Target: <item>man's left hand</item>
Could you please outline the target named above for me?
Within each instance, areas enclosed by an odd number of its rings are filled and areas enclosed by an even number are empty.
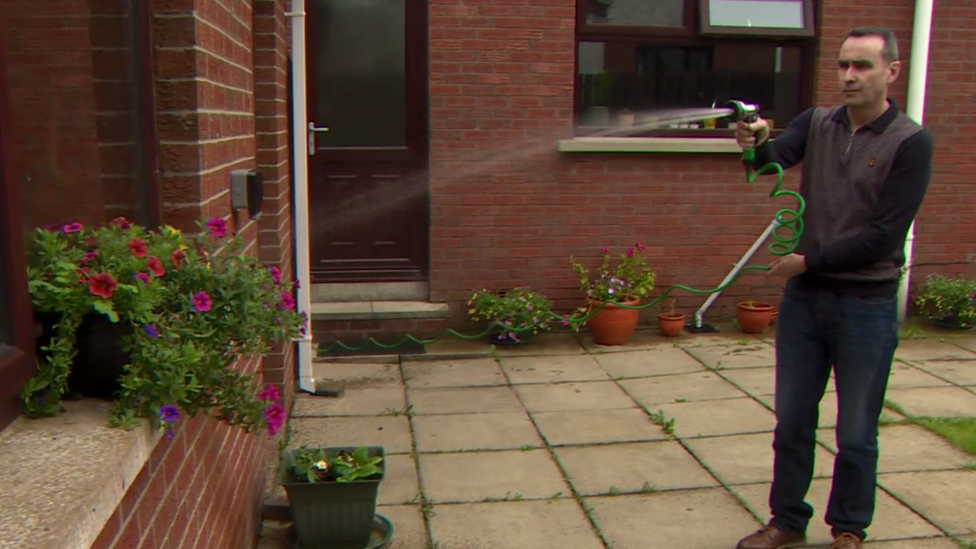
[[[792,253],[775,261],[771,264],[767,276],[776,277],[790,278],[806,271],[805,258],[803,255]]]

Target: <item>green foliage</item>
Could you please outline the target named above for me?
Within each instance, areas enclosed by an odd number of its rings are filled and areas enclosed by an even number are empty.
[[[468,302],[469,308],[468,312],[472,320],[477,321],[484,320],[498,324],[495,327],[498,334],[518,342],[527,333],[537,334],[540,332],[549,330],[551,303],[545,296],[525,288],[517,288],[503,294],[485,289],[474,292]]]
[[[573,261],[572,267],[580,277],[580,286],[590,302],[613,302],[620,303],[648,297],[655,287],[655,274],[649,267],[644,252],[646,246],[639,241],[619,255],[617,266],[612,269],[613,257],[610,247],[601,248],[602,262],[596,270],[595,277],[591,274],[591,270],[579,262]],[[592,303],[580,307],[572,318],[581,318],[587,316],[591,310]],[[570,322],[574,331],[578,331],[584,322]]]
[[[103,314],[113,322],[130,324],[134,330],[120,342],[129,359],[111,424],[129,428],[145,417],[157,428],[174,420],[161,420],[161,409],[174,406],[192,416],[204,412],[247,430],[267,426],[272,433],[280,427],[285,413],[272,386],[258,393],[253,376],[235,368],[239,360],[261,356],[269,350],[271,343],[304,336],[308,319],[296,312],[292,284],[282,280],[279,269],[263,267],[255,258],[244,255],[246,245],[240,234],[227,238],[224,220],[211,218],[198,235],[188,236],[168,226],[152,232],[120,218],[105,226],[88,230],[75,223],[54,230],[38,229],[29,245],[29,280],[33,304],[38,311],[59,318],[52,338],[43,347],[48,355],[22,393],[27,414],[34,417],[56,415],[75,353],[75,334],[85,315]]]
[[[954,279],[939,275],[934,275],[929,277],[922,292],[913,300],[920,311],[932,319],[956,324],[960,327],[971,326],[976,320],[976,279]]]
[[[303,446],[296,451],[286,453],[283,460],[283,468],[296,479],[303,480],[309,483],[326,482],[333,482],[344,483],[370,479],[383,475],[383,469],[381,465],[383,458],[379,456],[370,457],[368,450],[365,446],[358,447],[351,453],[342,450],[334,456],[329,456],[325,448],[310,448]]]

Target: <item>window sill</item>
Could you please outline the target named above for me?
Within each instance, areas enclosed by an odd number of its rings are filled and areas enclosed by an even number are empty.
[[[107,426],[112,403],[86,399],[62,403],[67,411],[56,417],[33,420],[20,416],[0,436],[0,485],[5,487],[3,502],[0,506],[0,538],[9,549],[87,549],[92,545],[150,456],[161,436],[159,432],[152,432],[147,423],[131,431]]]
[[[738,153],[742,152],[735,139],[730,137],[714,138],[694,137],[577,137],[576,138],[560,140],[557,145],[560,152],[575,153],[627,152],[632,153]]]

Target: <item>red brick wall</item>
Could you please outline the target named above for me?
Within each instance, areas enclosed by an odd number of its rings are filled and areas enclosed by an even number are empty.
[[[133,79],[127,55],[131,40],[125,33],[123,4],[112,2],[65,1],[50,3],[11,0],[0,2],[0,18],[3,22],[2,38],[8,52],[8,72],[13,110],[12,128],[18,138],[11,144],[21,178],[24,224],[27,229],[47,224],[78,220],[86,224],[96,224],[118,215],[132,215],[141,198],[137,191],[135,167],[137,158],[135,120],[138,114],[132,94]]]
[[[279,266],[289,276],[292,270],[290,189],[284,44],[287,34],[283,0],[195,0],[178,6],[173,2],[157,2],[154,21],[160,154],[162,173],[163,222],[192,231],[196,219],[220,215],[251,244],[250,253],[258,254],[263,262]],[[275,448],[265,433],[247,433],[200,417],[185,424],[174,439],[161,442],[103,531],[94,547],[118,549],[248,547],[255,545],[267,462]],[[264,175],[266,200],[261,220],[250,219],[246,211],[231,212],[229,190],[230,170],[259,168]],[[267,358],[238,365],[250,374],[261,368],[263,381],[278,384],[288,409],[294,392],[294,345],[285,344]]]
[[[481,2],[476,5],[460,0],[446,0],[430,4],[431,76],[432,299],[452,302],[457,317],[465,318],[464,302],[472,290],[484,286],[502,289],[527,284],[544,291],[565,312],[581,304],[581,292],[570,266],[571,257],[596,265],[603,245],[619,250],[639,240],[646,244],[651,266],[657,272],[659,292],[676,282],[702,289],[716,287],[781,207],[796,207],[789,199],[769,200],[770,178],[748,186],[737,154],[559,154],[555,141],[572,136],[573,113],[575,0],[553,0],[545,3]],[[952,59],[931,65],[927,123],[938,139],[937,161],[970,162],[966,167],[941,165],[919,222],[918,261],[964,261],[966,252],[976,251],[976,231],[962,224],[956,230],[948,223],[956,217],[946,207],[950,196],[974,191],[959,184],[973,181],[973,161],[959,152],[967,141],[951,137],[969,125],[974,95],[973,13],[966,0],[939,2],[932,56]],[[914,1],[900,0],[885,9],[845,0],[825,0],[815,102],[822,105],[837,101],[835,63],[843,32],[856,25],[883,24],[892,27],[901,39],[902,59],[909,59]],[[781,283],[771,283],[761,274],[747,274],[712,306],[709,319],[732,314],[735,301],[747,296],[777,301]],[[676,291],[677,307],[691,314],[706,298]],[[894,87],[894,98],[904,107],[908,72]],[[765,245],[750,263],[767,265],[773,258]],[[788,187],[796,189],[797,173],[788,176]],[[962,208],[973,214],[976,200],[971,200]]]
[[[976,7],[971,0],[950,0],[937,2],[933,22],[924,122],[933,132],[936,145],[934,175],[930,190],[916,222],[915,259],[912,280],[916,288],[929,274],[939,273],[951,276],[976,276],[976,233],[970,221],[976,217],[976,157],[972,137],[976,131],[976,21]]]

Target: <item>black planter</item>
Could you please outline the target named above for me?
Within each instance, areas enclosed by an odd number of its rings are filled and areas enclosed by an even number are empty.
[[[113,400],[119,396],[121,389],[120,379],[125,372],[125,366],[130,362],[122,344],[123,338],[133,333],[133,326],[126,322],[113,323],[103,314],[93,313],[84,316],[77,330],[75,344],[77,353],[70,367],[66,399],[77,399],[86,397]],[[56,334],[55,326],[60,319],[60,315],[48,312],[35,312],[37,356],[42,359],[48,354],[40,348],[49,344],[50,338]]]
[[[368,456],[373,457],[382,457],[381,467],[383,472],[378,479],[352,481],[348,483],[324,482],[311,483],[300,481],[283,468],[279,477],[289,500],[294,525],[300,546],[306,549],[363,549],[367,547],[374,528],[378,488],[385,475],[386,461],[383,447],[368,447]],[[352,453],[356,448],[337,447],[324,449],[329,459],[342,452]],[[299,450],[290,450],[294,456]]]

